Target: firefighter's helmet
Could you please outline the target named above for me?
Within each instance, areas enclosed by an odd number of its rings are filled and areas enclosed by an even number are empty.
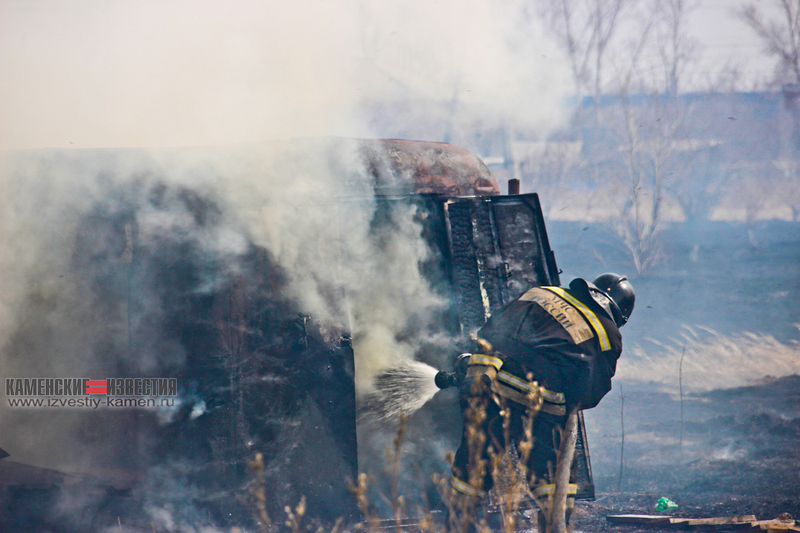
[[[613,317],[619,328],[627,322],[633,310],[635,301],[635,293],[633,288],[627,277],[612,273],[606,273],[597,277],[593,282],[595,286],[609,296],[616,305],[620,313],[620,317]]]

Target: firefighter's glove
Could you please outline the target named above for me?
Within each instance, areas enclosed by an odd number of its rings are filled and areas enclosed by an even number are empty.
[[[472,395],[490,393],[492,389],[492,383],[497,374],[497,370],[494,366],[480,365],[469,365],[464,382],[464,386],[460,388],[465,392],[471,393]]]
[[[455,363],[453,372],[449,372],[441,371],[436,374],[435,379],[436,386],[440,389],[445,389],[451,387],[461,387],[461,385],[466,379],[469,359],[472,354],[466,353],[459,355]]]

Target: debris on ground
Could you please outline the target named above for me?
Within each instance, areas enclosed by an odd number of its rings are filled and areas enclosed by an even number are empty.
[[[655,504],[655,511],[660,512],[668,511],[673,510],[678,508],[677,504],[671,500],[665,497],[661,497]]]
[[[655,526],[677,529],[708,530],[760,530],[774,533],[793,532],[800,532],[800,521],[796,521],[789,513],[783,513],[777,518],[770,520],[757,520],[755,515],[745,515],[724,517],[702,518],[686,518],[662,515],[632,514],[625,514],[607,515],[606,518],[609,523],[624,525]]]

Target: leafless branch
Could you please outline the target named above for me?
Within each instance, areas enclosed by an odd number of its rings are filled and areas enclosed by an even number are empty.
[[[619,22],[627,8],[633,4],[632,0],[549,0],[541,4],[540,11],[549,28],[565,51],[569,59],[577,101],[580,102],[582,94],[589,93],[594,97],[597,106],[603,85],[603,73],[607,50],[619,27]]]
[[[784,79],[779,81],[795,83],[800,83],[800,0],[773,0],[781,12],[783,21],[766,20],[756,3],[747,4],[736,11],[736,15],[754,31],[757,36],[761,39],[765,52],[779,59],[779,68],[778,77]]]

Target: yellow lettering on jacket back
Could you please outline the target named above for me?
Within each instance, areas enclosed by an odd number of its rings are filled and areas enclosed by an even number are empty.
[[[529,290],[519,298],[519,300],[533,302],[539,305],[559,322],[569,334],[574,343],[578,344],[594,337],[595,335],[592,329],[586,321],[582,314],[566,301],[557,295],[544,289],[538,287]]]

